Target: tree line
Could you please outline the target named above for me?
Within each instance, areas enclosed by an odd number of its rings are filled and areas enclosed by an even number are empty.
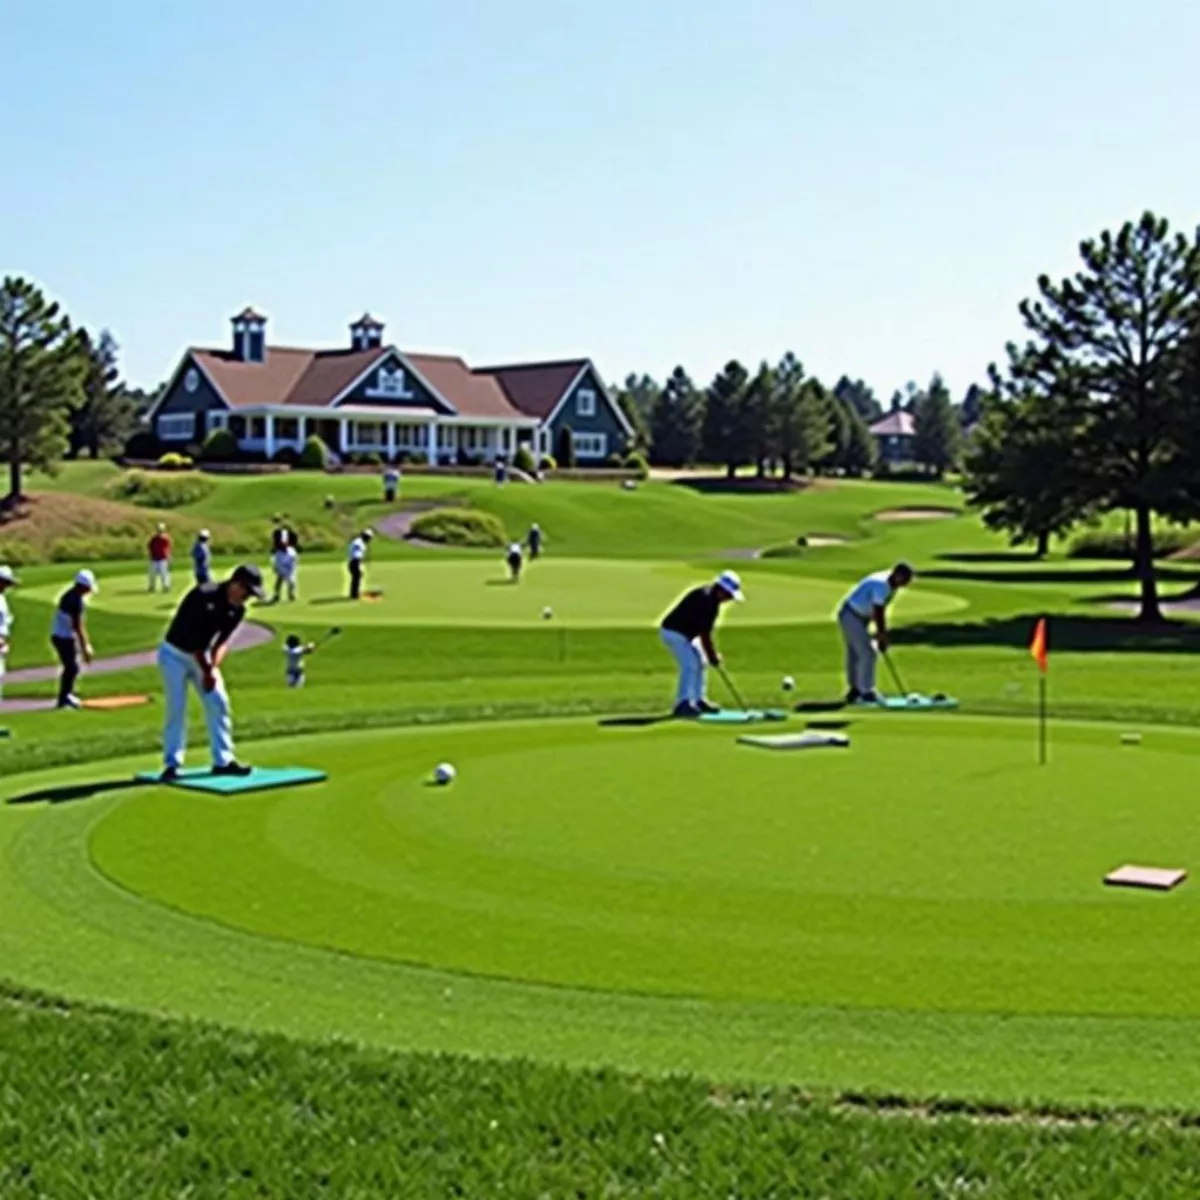
[[[777,473],[787,479],[810,472],[835,472],[857,477],[872,473],[880,463],[879,445],[869,426],[885,413],[873,390],[862,380],[844,376],[831,388],[806,372],[800,360],[789,351],[775,364],[763,361],[754,373],[733,359],[703,388],[697,386],[684,368],[678,365],[661,385],[649,374],[631,374],[614,394],[654,465],[672,467],[704,463],[723,466],[731,478],[740,468],[751,467],[759,477]],[[910,383],[892,396],[892,411],[909,413],[913,420],[911,465],[937,478],[957,466],[966,428],[978,417],[980,389],[973,387],[961,405],[954,404],[940,375],[935,375],[925,389]]]

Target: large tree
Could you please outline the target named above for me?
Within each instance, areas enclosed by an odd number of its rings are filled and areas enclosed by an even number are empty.
[[[1063,422],[1074,429],[1073,486],[1078,507],[1100,511],[1129,510],[1135,522],[1134,568],[1140,584],[1140,619],[1160,620],[1151,523],[1155,514],[1174,520],[1188,520],[1200,515],[1200,457],[1196,452],[1200,396],[1186,369],[1187,352],[1200,321],[1200,239],[1171,234],[1167,221],[1147,212],[1140,220],[1081,243],[1082,268],[1073,276],[1056,284],[1044,275],[1038,280],[1039,296],[1020,306],[1030,336],[1024,345],[1010,345],[1003,387],[1010,399],[1032,392],[1057,407],[1054,428]]]
[[[750,378],[746,369],[739,361],[731,360],[707,388],[703,432],[703,449],[706,460],[725,465],[728,477],[733,478],[738,467],[749,461],[753,450],[750,425],[747,419],[747,395],[750,384]]]
[[[118,346],[110,332],[104,329],[95,341],[82,329],[79,336],[82,351],[87,360],[82,400],[72,407],[69,418],[69,457],[75,458],[85,452],[95,460],[101,453],[120,448],[133,430],[137,421],[137,398],[128,392],[121,382],[117,358]]]
[[[640,449],[648,449],[651,441],[650,428],[651,415],[657,401],[660,389],[656,381],[649,375],[630,374],[625,380],[623,386],[614,390],[613,397],[635,431],[635,446]]]
[[[913,460],[939,478],[957,465],[961,447],[961,427],[960,418],[953,404],[949,391],[940,375],[935,373],[927,389],[917,394],[913,402],[912,414],[914,423]]]
[[[82,401],[82,387],[88,364],[78,335],[56,303],[49,303],[35,284],[21,278],[7,277],[0,286],[0,449],[9,464],[9,493],[4,503],[11,507],[22,495],[24,467],[33,467],[52,471],[66,447],[69,412]]]
[[[832,422],[826,396],[817,380],[805,376],[803,365],[789,351],[772,372],[774,385],[770,416],[770,442],[786,479],[798,472],[804,472],[827,455],[832,447],[831,436]]]
[[[668,378],[656,399],[650,414],[650,446],[652,458],[657,465],[679,467],[695,463],[700,453],[702,428],[704,417],[704,399],[682,366],[677,366]]]
[[[750,448],[750,457],[754,462],[758,479],[764,478],[776,453],[773,437],[773,414],[776,390],[776,376],[773,368],[764,361],[747,386],[743,402],[743,417],[747,442]]]
[[[843,375],[834,386],[833,391],[839,400],[853,408],[866,423],[870,424],[883,415],[883,408],[873,391],[862,379],[852,380],[847,376]]]

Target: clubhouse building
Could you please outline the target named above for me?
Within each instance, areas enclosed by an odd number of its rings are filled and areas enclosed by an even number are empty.
[[[199,445],[215,429],[229,429],[242,450],[274,458],[285,446],[299,452],[310,435],[318,435],[339,457],[371,451],[388,460],[419,455],[430,463],[489,462],[512,455],[524,443],[537,458],[554,453],[562,427],[569,427],[579,463],[600,465],[611,454],[625,452],[634,433],[589,358],[471,368],[460,357],[406,352],[383,342],[384,325],[367,314],[350,326],[349,345],[339,348],[297,348],[267,344],[267,318],[249,307],[233,318],[230,349],[188,348],[148,418],[152,430],[164,444]]]

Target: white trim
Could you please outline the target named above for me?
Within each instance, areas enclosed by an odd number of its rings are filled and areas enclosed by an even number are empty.
[[[458,409],[423,377],[394,345],[380,348],[379,356],[369,364],[367,368],[348,385],[328,402],[327,408],[333,410],[366,379],[380,365],[383,358],[389,355],[395,355],[407,371],[416,378],[430,395],[449,410],[449,414],[458,415]]]
[[[583,432],[579,433],[572,431],[572,439],[576,458],[603,459],[608,456],[608,435],[604,433]],[[580,448],[580,442],[596,442],[599,447],[598,453],[584,453]]]
[[[590,370],[593,374],[599,387],[599,393],[613,413],[627,438],[633,440],[635,431],[617,403],[610,395],[607,387],[589,358],[565,390],[556,405],[542,422],[546,427],[550,427],[579,384]]]
[[[297,416],[314,419],[335,420],[342,416],[355,417],[370,420],[393,420],[399,423],[423,425],[433,419],[449,425],[468,426],[506,427],[536,429],[540,423],[537,418],[524,415],[515,417],[497,416],[472,416],[468,414],[443,414],[427,407],[418,408],[399,406],[371,405],[344,405],[334,410],[321,406],[276,404],[245,406],[230,410],[231,415],[248,416],[263,416],[271,414],[277,417]]]
[[[177,441],[186,442],[194,439],[196,431],[196,412],[188,412],[184,413],[168,413],[154,419],[154,434],[162,441]],[[184,422],[189,422],[186,433],[166,432],[164,422]]]
[[[577,416],[587,418],[596,416],[596,394],[594,388],[578,388],[575,393],[575,411]],[[586,398],[588,405],[588,410],[584,411],[583,402]]]
[[[211,433],[219,429],[228,430],[231,413],[227,410],[212,410],[205,413],[207,433]]]
[[[197,368],[209,384],[216,396],[225,406],[228,411],[234,409],[203,364],[196,358],[192,350],[188,350],[170,377],[159,398],[146,416],[147,423],[153,423],[157,418],[159,410],[179,382],[182,373],[189,363]]]

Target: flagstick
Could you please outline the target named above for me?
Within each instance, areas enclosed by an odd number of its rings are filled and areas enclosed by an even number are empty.
[[[1039,765],[1046,765],[1047,755],[1046,737],[1047,733],[1046,720],[1046,676],[1044,672],[1039,672]]]

